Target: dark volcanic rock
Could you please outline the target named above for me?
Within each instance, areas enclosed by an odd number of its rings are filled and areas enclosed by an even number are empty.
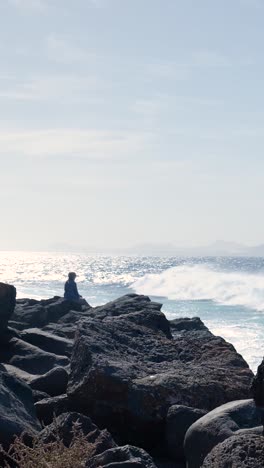
[[[55,416],[57,417],[63,413],[68,412],[72,409],[69,403],[68,396],[65,394],[58,396],[39,400],[35,404],[36,413],[39,420],[45,425],[51,424]]]
[[[174,339],[170,339],[169,323],[160,310],[160,304],[153,303],[143,296],[130,295],[97,309],[97,316],[92,309],[92,319],[87,318],[79,324],[73,351],[68,389],[68,394],[74,408],[78,411],[91,416],[98,425],[105,425],[115,435],[119,432],[123,441],[146,447],[152,447],[159,443],[165,432],[165,424],[168,408],[174,404],[184,405],[207,410],[211,410],[225,402],[248,397],[252,374],[243,358],[235,352],[234,347],[221,338],[213,336],[207,329],[193,330],[184,329],[174,332]]]
[[[195,317],[191,318],[185,317],[187,318],[182,318],[174,319],[169,321],[172,332],[177,331],[195,331],[204,330],[209,331],[208,329],[204,324],[199,317]]]
[[[108,450],[103,453],[92,458],[88,460],[86,464],[86,468],[151,468],[157,468],[152,458],[143,450],[137,447],[127,445],[122,447],[118,447]]]
[[[39,304],[33,305],[27,305],[27,303],[22,305],[17,304],[13,315],[13,321],[23,325],[24,328],[33,327],[37,327],[41,328],[48,323],[48,314],[46,309]]]
[[[184,459],[184,441],[185,435],[190,426],[196,421],[206,414],[205,410],[200,410],[196,408],[193,408],[180,405],[175,405],[170,407],[167,415],[166,426],[166,439],[169,453],[172,458],[177,460],[180,459]]]
[[[49,443],[54,441],[58,438],[63,441],[63,444],[67,447],[69,447],[73,439],[74,427],[79,428],[86,437],[86,440],[92,444],[95,444],[93,455],[104,452],[106,450],[116,447],[116,444],[110,434],[106,430],[100,431],[96,425],[92,423],[91,419],[75,412],[71,412],[62,414],[51,424],[41,431],[39,438],[45,443]]]
[[[246,434],[237,434],[217,445],[206,458],[201,468],[264,468],[264,439],[262,435],[252,434],[248,433]]]
[[[9,326],[13,328],[12,329],[16,330],[18,332],[24,329],[25,327],[25,323],[12,320],[9,321]]]
[[[123,315],[126,315],[143,310],[155,311],[159,312],[161,310],[162,304],[151,301],[149,297],[144,295],[130,294],[121,297],[102,306],[95,307],[90,311],[90,315],[101,319],[106,318]]]
[[[55,324],[49,324],[42,329],[43,331],[53,335],[56,336],[64,338],[73,342],[73,340],[75,336],[77,325],[77,323],[82,317],[79,312],[69,312],[71,313],[65,315],[65,317],[72,316],[72,314],[76,314],[76,319],[71,322],[67,323],[62,322],[62,319],[60,320]]]
[[[36,378],[29,383],[32,389],[41,391],[46,393],[51,396],[57,396],[65,393],[67,388],[68,378],[68,374],[64,367],[55,367],[45,374]]]
[[[129,321],[134,322],[138,325],[142,325],[154,330],[155,331],[162,331],[168,338],[172,337],[170,329],[170,325],[164,314],[160,312],[162,304],[150,300],[148,296],[133,294],[129,294],[110,302],[103,306],[93,308],[89,312],[88,317],[102,320],[111,317],[125,316]]]
[[[162,458],[162,459],[154,457],[155,465],[156,463],[157,468],[186,468],[186,465],[184,461],[174,461],[167,459]]]
[[[25,341],[40,348],[45,351],[59,355],[64,355],[70,357],[71,355],[73,345],[73,341],[62,337],[56,336],[53,334],[43,330],[36,328],[31,328],[33,329],[28,329],[21,332],[21,338]]]
[[[194,423],[189,429],[186,434],[184,448],[188,464],[188,468],[200,468],[204,459],[216,445],[228,438],[238,431],[242,432],[250,430],[259,432],[259,427],[261,423],[262,412],[255,405],[253,400],[244,400],[231,402],[221,406],[210,412]]]
[[[87,304],[87,306],[82,306],[79,304],[71,301],[67,301],[57,296],[51,299],[38,301],[26,299],[17,301],[17,305],[14,312],[13,316],[13,320],[25,324],[25,328],[32,327],[36,327],[41,328],[50,323],[56,322],[72,310],[82,312],[83,310],[87,310],[91,307]]]
[[[258,367],[257,373],[253,380],[252,387],[252,391],[254,400],[256,405],[264,408],[264,358],[262,362]]]
[[[7,328],[8,322],[14,311],[16,302],[16,291],[15,287],[7,284],[1,283],[0,284],[0,335],[4,333],[5,332]]]
[[[7,373],[1,365],[0,372],[0,442],[6,449],[14,439],[15,435],[19,435],[24,432],[35,434],[41,429],[40,425],[36,417],[33,401],[32,391],[26,384]]]
[[[29,373],[12,365],[8,364],[3,364],[7,372],[17,378],[22,380],[29,385],[30,383],[36,376]]]
[[[34,390],[34,388],[32,391],[34,403],[36,403],[40,401],[45,399],[50,398],[50,396],[44,392],[38,390]]]
[[[82,310],[87,308],[88,310],[90,307],[88,303],[86,307],[81,305],[75,302],[71,301],[64,300],[63,298],[60,298],[55,301],[48,304],[47,305],[47,301],[41,301],[43,306],[45,307],[48,313],[48,322],[56,322],[60,319],[66,314],[70,311],[72,310],[81,312]]]
[[[12,338],[8,343],[0,344],[0,362],[12,365],[31,374],[35,374],[38,375],[46,373],[54,367],[61,366],[67,366],[69,363],[69,359],[65,356],[58,356],[52,353],[47,352],[18,338]]]

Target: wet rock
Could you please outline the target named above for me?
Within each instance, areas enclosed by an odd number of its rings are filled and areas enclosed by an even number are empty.
[[[188,468],[200,468],[204,459],[216,445],[233,435],[238,431],[251,430],[255,431],[255,428],[260,426],[261,422],[262,412],[255,405],[254,400],[243,400],[231,402],[221,406],[210,412],[194,423],[188,430],[186,434],[184,446],[185,453],[188,464]]]
[[[248,433],[246,434],[237,434],[229,438],[215,447],[205,459],[202,468],[260,468],[264,468],[264,439],[262,435]]]
[[[198,409],[180,405],[175,405],[170,407],[167,415],[166,424],[166,437],[168,452],[173,459],[178,460],[184,459],[184,439],[187,431],[192,424],[207,413],[203,410]]]
[[[173,333],[172,340],[167,319],[160,311],[160,304],[152,303],[146,296],[129,295],[96,310],[98,315],[92,310],[87,314],[93,318],[88,317],[79,323],[72,355],[70,379],[68,386],[68,395],[76,411],[89,415],[99,425],[105,425],[115,437],[118,433],[122,443],[131,443],[147,448],[156,446],[164,436],[168,408],[174,404],[183,405],[206,410],[210,410],[228,401],[249,397],[250,383],[253,375],[243,358],[235,351],[234,347],[221,338],[213,336],[207,329],[197,330],[182,329]]]
[[[10,444],[16,435],[20,435],[23,431],[29,434],[37,434],[41,427],[37,419],[33,401],[32,391],[25,383],[8,374],[1,365],[0,372],[0,442],[6,449]]]
[[[157,468],[152,458],[142,449],[128,445],[121,447],[117,447],[106,451],[99,455],[95,456],[88,460],[86,464],[86,468],[151,468]]]
[[[68,378],[68,374],[64,367],[55,367],[45,374],[36,378],[30,382],[30,387],[35,390],[40,390],[38,391],[44,392],[51,396],[57,396],[65,393],[67,388]]]
[[[16,300],[16,291],[15,287],[4,283],[0,283],[0,335],[4,334],[7,329],[8,323],[8,322],[13,314],[15,308]]]

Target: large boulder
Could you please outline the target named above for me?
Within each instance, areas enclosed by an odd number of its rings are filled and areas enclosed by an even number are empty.
[[[142,325],[154,330],[155,331],[162,331],[169,338],[171,338],[171,334],[169,321],[166,318],[164,321],[164,314],[160,313],[162,304],[150,300],[148,296],[133,294],[128,294],[121,297],[102,306],[96,307],[89,311],[89,316],[96,319],[100,318],[102,320],[110,317],[129,316],[130,321],[135,320],[140,326],[140,319]],[[142,313],[141,317],[136,315],[134,320],[134,314],[140,312]]]
[[[208,329],[199,317],[191,317],[193,318],[186,317],[183,317],[175,319],[169,321],[172,331],[196,331],[200,330],[209,331]]]
[[[45,351],[59,355],[64,355],[70,357],[72,352],[73,342],[72,340],[63,337],[57,336],[52,333],[36,328],[26,329],[26,330],[22,331],[20,335],[23,340],[31,344],[40,348]]]
[[[47,332],[52,335],[64,338],[68,340],[73,341],[73,340],[75,336],[77,326],[77,322],[82,319],[82,317],[79,313],[72,311],[67,314],[55,324],[51,323],[43,327],[42,331]],[[63,320],[67,317],[71,317],[72,321],[66,322]],[[73,318],[74,315],[74,320]]]
[[[13,338],[7,343],[0,343],[0,362],[14,366],[30,374],[37,375],[41,375],[58,366],[67,366],[70,362],[68,357],[55,355],[54,353],[47,352],[18,338]]]
[[[72,310],[81,312],[90,308],[89,304],[83,306],[75,302],[65,300],[57,296],[53,298],[39,301],[27,299],[22,299],[18,300],[13,316],[13,320],[24,324],[24,328],[35,327],[41,328],[50,323],[55,323]]]
[[[215,409],[196,421],[188,430],[186,434],[184,446],[185,453],[188,464],[188,468],[200,468],[204,459],[216,445],[238,432],[248,431],[250,429],[259,433],[259,427],[261,423],[262,411],[256,407],[254,401],[250,400],[245,400],[230,402]]]
[[[184,459],[184,439],[187,431],[192,424],[206,414],[206,411],[181,405],[174,405],[169,408],[166,420],[166,440],[169,454],[172,458],[176,460],[180,460]]]
[[[99,455],[93,457],[88,460],[86,464],[86,468],[151,468],[157,468],[152,458],[142,449],[128,445],[114,448],[106,451]]]
[[[260,434],[245,433],[243,434],[237,434],[229,438],[215,447],[206,458],[201,468],[264,468],[264,437]]]
[[[40,431],[41,427],[37,419],[33,402],[32,390],[22,381],[8,374],[2,366],[0,368],[0,442],[6,449],[10,444],[16,435],[20,435],[23,431],[29,434],[36,435]]]
[[[57,396],[65,393],[67,388],[68,378],[68,374],[65,368],[61,367],[55,367],[45,374],[41,376],[37,377],[30,382],[30,387],[35,390],[40,390],[38,391],[44,392],[51,396]]]
[[[15,287],[4,283],[0,283],[0,335],[1,335],[6,331],[8,324],[8,322],[12,315],[14,311],[16,302],[16,291]]]
[[[69,398],[77,411],[91,416],[98,425],[106,425],[112,434],[121,434],[121,442],[130,443],[148,448],[155,446],[164,437],[167,411],[172,404],[184,405],[206,410],[210,410],[228,401],[249,396],[249,387],[253,375],[243,358],[237,354],[233,346],[227,343],[222,339],[211,334],[207,329],[175,331],[172,339],[168,320],[160,310],[160,305],[153,302],[144,296],[130,295],[97,309],[97,316],[93,310],[89,312],[90,318],[83,319],[79,324],[74,344],[68,388]]]
[[[17,378],[22,380],[29,385],[36,377],[36,376],[25,371],[15,366],[8,364],[3,364],[4,367],[9,374],[12,375]]]

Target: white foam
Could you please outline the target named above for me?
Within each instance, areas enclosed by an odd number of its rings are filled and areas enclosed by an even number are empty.
[[[227,272],[219,270],[214,270],[206,265],[183,265],[171,268],[159,274],[148,274],[134,282],[133,288],[137,293],[158,296],[166,297],[173,300],[210,300],[227,305],[239,305],[264,312],[264,274],[255,274],[231,272]]]

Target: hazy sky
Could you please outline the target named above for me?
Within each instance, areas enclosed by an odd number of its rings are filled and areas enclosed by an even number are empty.
[[[251,244],[264,242],[264,157],[264,52],[264,0],[0,0],[0,183],[1,205],[0,249],[47,249],[54,244],[65,243],[84,246],[127,246],[140,243],[172,242],[178,245],[206,244],[217,239],[234,240]]]

